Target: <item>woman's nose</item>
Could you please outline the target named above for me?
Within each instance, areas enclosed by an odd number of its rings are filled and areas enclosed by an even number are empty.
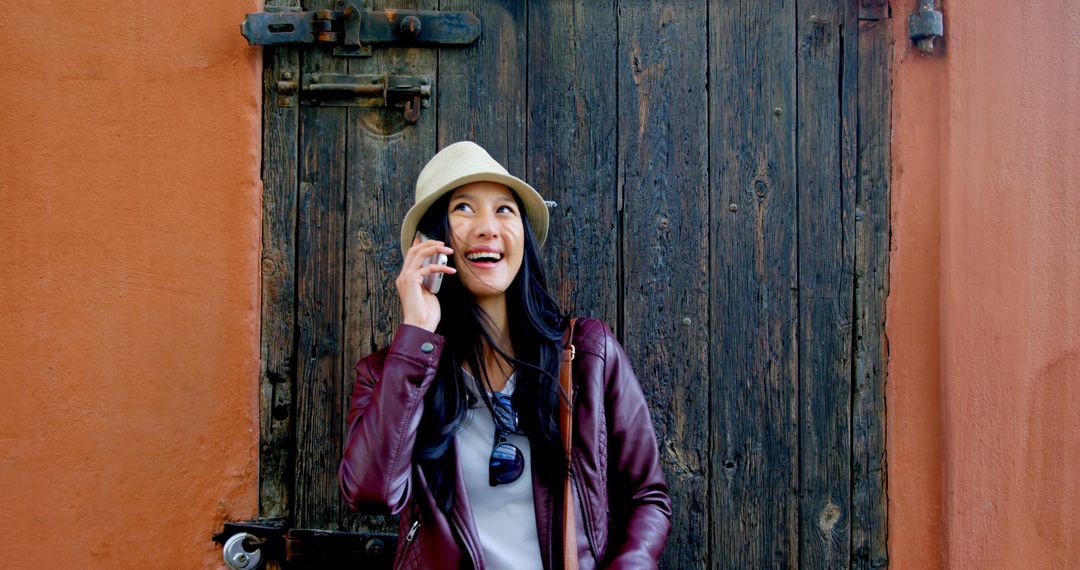
[[[474,233],[478,237],[492,239],[498,237],[498,226],[497,221],[492,213],[480,213],[475,219]]]

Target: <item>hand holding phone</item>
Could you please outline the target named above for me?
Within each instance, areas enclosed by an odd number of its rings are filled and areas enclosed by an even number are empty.
[[[426,275],[423,279],[423,286],[429,291],[435,295],[440,291],[444,273],[436,271]],[[448,260],[448,256],[440,252],[436,253],[424,259],[422,263],[421,267],[425,267],[432,264],[441,265],[447,264]],[[416,237],[422,242],[429,240],[425,235],[418,231]]]
[[[418,232],[411,247],[405,253],[402,268],[395,283],[401,303],[403,315],[403,324],[420,327],[432,332],[436,330],[441,317],[441,304],[435,293],[440,290],[443,274],[455,274],[457,269],[447,266],[448,256],[454,250],[439,240],[429,240]]]

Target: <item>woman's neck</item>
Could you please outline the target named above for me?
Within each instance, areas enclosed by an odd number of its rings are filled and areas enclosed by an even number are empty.
[[[490,338],[494,341],[502,352],[510,356],[514,356],[512,339],[509,331],[506,298],[505,294],[477,299],[478,304],[488,318],[482,325]],[[512,366],[495,350],[489,346],[484,346],[484,372],[493,390],[500,391],[506,385],[506,380],[513,371]]]

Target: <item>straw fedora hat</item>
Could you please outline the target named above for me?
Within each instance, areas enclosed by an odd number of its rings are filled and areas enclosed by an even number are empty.
[[[545,241],[548,229],[549,215],[545,202],[539,193],[527,183],[512,175],[480,146],[469,140],[448,145],[432,157],[418,176],[415,189],[415,202],[406,215],[401,230],[401,246],[403,255],[411,245],[419,222],[432,204],[445,194],[465,184],[481,181],[489,181],[504,184],[518,196],[538,244],[542,246]]]

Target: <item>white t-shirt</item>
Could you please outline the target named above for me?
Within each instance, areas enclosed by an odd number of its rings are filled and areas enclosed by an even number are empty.
[[[529,442],[525,436],[510,434],[507,439],[520,449],[525,459],[525,468],[521,476],[512,483],[493,486],[489,485],[489,463],[495,435],[495,422],[486,404],[479,397],[467,413],[463,429],[456,434],[456,448],[461,466],[467,497],[473,513],[474,523],[487,567],[494,569],[542,569],[542,563],[537,532],[531,473],[532,469]],[[515,385],[515,376],[511,375],[501,393],[511,395]],[[475,395],[475,386],[466,372],[470,390]]]

